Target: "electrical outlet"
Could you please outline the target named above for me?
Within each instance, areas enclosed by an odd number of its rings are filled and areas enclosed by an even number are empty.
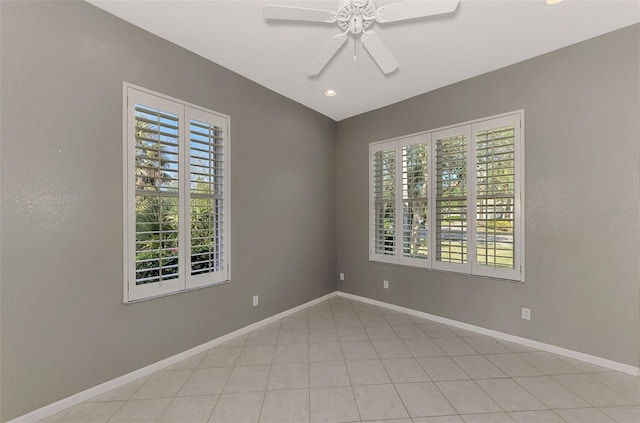
[[[389,289],[389,282],[388,280],[384,280],[383,283],[383,288],[385,289]]]
[[[527,320],[531,320],[531,310],[528,308],[522,308],[522,319]]]
[[[254,296],[253,297],[253,303],[252,301],[253,306],[257,306],[259,302],[259,297],[260,296],[256,295]]]
[[[346,280],[345,279],[345,277],[344,273],[340,273],[339,275],[339,279],[342,281]]]

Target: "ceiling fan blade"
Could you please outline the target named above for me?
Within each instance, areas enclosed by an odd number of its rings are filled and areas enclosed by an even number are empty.
[[[396,60],[381,39],[372,31],[366,31],[362,37],[362,42],[364,46],[383,72],[383,73],[387,74],[396,70],[399,66]]]
[[[263,9],[263,15],[265,19],[285,20],[304,21],[334,23],[336,20],[336,13],[331,11],[297,7],[274,5],[265,5]]]
[[[435,15],[454,12],[459,4],[459,0],[405,0],[380,7],[376,12],[376,22],[383,23],[420,18]]]
[[[333,57],[344,44],[347,39],[347,34],[337,34],[327,43],[321,52],[314,60],[308,69],[306,73],[310,76],[317,76],[324,68]]]

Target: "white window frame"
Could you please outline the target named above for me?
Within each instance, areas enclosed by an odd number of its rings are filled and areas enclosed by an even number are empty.
[[[131,303],[228,282],[231,278],[230,253],[231,249],[230,230],[231,226],[230,205],[231,201],[230,188],[230,117],[226,115],[125,82],[123,86],[123,238],[124,273],[123,298],[124,303]],[[179,120],[179,194],[179,278],[140,285],[136,285],[135,242],[136,227],[135,206],[135,128],[134,110],[136,102],[150,107],[154,107],[177,115]],[[190,210],[189,145],[188,134],[191,119],[203,121],[222,128],[224,136],[223,141],[223,236],[222,247],[224,254],[224,270],[196,275],[191,275],[190,255],[191,251],[190,222]]]
[[[523,199],[525,183],[524,176],[524,109],[514,111],[408,135],[369,144],[369,261],[422,268],[441,271],[481,276],[519,282],[525,282],[525,220]],[[514,124],[515,164],[514,226],[514,269],[490,268],[476,263],[476,146],[476,135],[479,131]],[[457,135],[466,135],[467,141],[467,263],[450,263],[436,260],[436,206],[436,185],[435,176],[437,155],[436,150],[436,140]],[[402,149],[405,145],[429,142],[428,172],[429,184],[428,206],[429,210],[429,253],[426,259],[407,258],[402,256],[402,216]],[[375,152],[395,148],[396,156],[396,225],[395,256],[375,254],[374,198],[373,167]]]

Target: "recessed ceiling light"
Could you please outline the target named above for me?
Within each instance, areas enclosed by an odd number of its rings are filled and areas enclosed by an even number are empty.
[[[336,91],[332,89],[329,89],[324,92],[324,95],[328,97],[332,97],[336,95],[337,93]]]
[[[549,5],[555,5],[563,1],[564,0],[546,0],[546,4]]]

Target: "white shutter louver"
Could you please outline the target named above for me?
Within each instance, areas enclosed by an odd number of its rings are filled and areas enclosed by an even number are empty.
[[[136,285],[165,281],[179,277],[179,128],[180,123],[177,115],[154,108],[136,104],[135,109],[135,279]]]
[[[474,202],[473,206],[475,223],[473,236],[475,240],[473,267],[473,273],[483,275],[510,279],[523,280],[522,266],[523,262],[523,218],[521,210],[522,175],[522,142],[521,115],[513,114],[473,124],[472,132],[474,140]]]
[[[427,142],[406,145],[402,146],[402,257],[425,260],[429,257],[429,207],[428,203],[429,191],[429,146]]]
[[[190,119],[190,229],[191,233],[190,256],[191,275],[195,275],[220,271],[224,269],[224,252],[223,248],[224,224],[224,170],[223,129],[205,122]]]
[[[375,255],[392,256],[396,255],[396,183],[396,150],[394,148],[373,152],[373,198],[374,202],[373,219],[373,233],[374,251]]]
[[[435,175],[436,193],[435,216],[436,231],[435,235],[436,249],[435,256],[436,262],[459,264],[464,264],[468,263],[467,236],[467,152],[468,135],[454,135],[443,137],[437,137],[435,144],[436,152]]]
[[[484,266],[514,268],[515,198],[515,147],[514,126],[504,127],[481,131],[476,134],[476,156],[477,164],[476,187],[476,246],[476,263]]]

